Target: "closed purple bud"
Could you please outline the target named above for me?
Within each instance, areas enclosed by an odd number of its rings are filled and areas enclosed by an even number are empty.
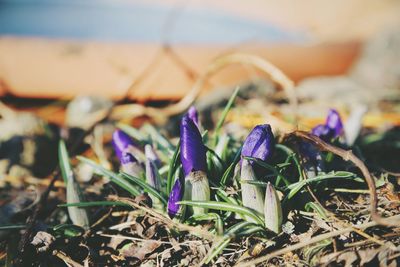
[[[190,119],[194,122],[197,127],[199,127],[199,122],[197,109],[193,106],[191,106],[188,111],[187,114]]]
[[[181,179],[178,178],[175,182],[174,186],[173,187],[169,196],[168,203],[168,208],[167,206],[169,216],[172,218],[173,218],[178,214],[180,207],[180,206],[177,202],[181,201],[183,199],[184,191],[184,187],[182,182]]]
[[[335,138],[339,136],[343,133],[343,124],[339,114],[335,109],[330,109],[325,123],[329,128],[333,130],[334,135],[333,138]]]
[[[112,141],[114,148],[115,152],[118,158],[121,160],[123,155],[123,151],[129,146],[135,146],[133,139],[128,135],[124,132],[120,130],[115,130],[112,137]]]
[[[242,157],[253,157],[265,161],[271,156],[274,150],[275,144],[275,140],[270,125],[265,124],[263,125],[257,125],[250,133],[247,137],[243,145],[242,151],[241,153]]]
[[[206,172],[207,167],[206,160],[206,149],[202,141],[201,135],[197,127],[191,119],[186,115],[182,119],[181,123],[180,132],[180,141],[181,139],[180,148],[180,155],[184,173],[186,177],[190,172],[195,171],[201,171]]]

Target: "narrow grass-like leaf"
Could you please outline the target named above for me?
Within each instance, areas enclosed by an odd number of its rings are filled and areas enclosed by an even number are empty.
[[[300,162],[299,161],[296,154],[293,150],[286,146],[281,144],[277,144],[276,143],[275,148],[284,152],[293,159],[293,161],[295,164],[297,168],[297,170],[299,174],[299,180],[304,180],[305,178],[303,174],[303,173]]]
[[[123,131],[134,139],[134,140],[142,145],[146,144],[148,142],[145,137],[140,131],[129,125],[121,123],[118,123],[116,127]]]
[[[318,214],[322,219],[327,220],[328,220],[328,217],[326,212],[324,208],[318,203],[312,202],[308,202],[305,206],[305,210],[308,211],[312,210]]]
[[[0,231],[11,230],[18,229],[22,229],[26,228],[26,225],[22,224],[10,224],[8,225],[0,225]]]
[[[306,185],[311,183],[318,182],[329,179],[345,179],[354,178],[357,176],[356,175],[350,172],[340,171],[338,172],[334,172],[313,177],[314,178],[309,178],[290,185],[286,188],[290,190],[290,191],[287,196],[288,200],[292,197],[300,190]]]
[[[205,221],[214,220],[215,222],[215,228],[217,231],[218,235],[222,235],[223,233],[223,222],[221,218],[218,214],[214,213],[205,213],[207,214],[203,214],[195,215],[191,216],[187,221],[189,222],[194,221]]]
[[[239,162],[241,151],[241,149],[239,149],[236,154],[234,159],[224,173],[220,181],[221,186],[225,186],[228,178],[229,178],[233,171],[237,163],[238,162]]]
[[[174,177],[175,171],[179,163],[180,149],[180,141],[179,141],[176,147],[173,155],[172,158],[169,163],[169,168],[167,178],[167,190],[166,190],[168,195],[170,194],[172,187],[174,183]]]
[[[237,235],[238,232],[242,229],[253,225],[254,226],[255,225],[249,222],[240,222],[230,227],[224,235],[224,237],[214,244],[213,245],[205,259],[202,261],[206,264],[207,264],[214,258],[222,252]]]
[[[59,143],[58,155],[61,172],[65,185],[67,185],[67,182],[73,175],[72,169],[69,160],[69,158],[65,143],[62,139]]]
[[[232,107],[232,106],[237,95],[240,89],[240,87],[237,87],[234,92],[231,96],[223,111],[219,120],[215,128],[213,138],[213,147],[215,147],[217,143],[220,130],[225,120],[228,113]]]
[[[268,164],[261,160],[257,158],[249,157],[243,157],[246,159],[253,161],[260,166],[269,170],[273,172],[277,177],[277,178],[281,179],[286,183],[284,184],[288,185],[291,183],[273,166]]]
[[[106,169],[93,161],[84,157],[78,156],[77,158],[81,161],[91,166],[103,175],[106,176],[113,182],[130,193],[131,195],[136,196],[140,195],[140,192],[131,184],[125,180],[123,179],[115,173]]]
[[[164,137],[153,125],[147,123],[141,128],[144,130],[151,136],[154,141],[160,145],[160,146],[169,151],[173,151],[174,150],[174,146],[169,142],[169,140]]]
[[[59,145],[59,162],[61,170],[62,175],[66,186],[66,199],[68,203],[80,202],[84,199],[80,188],[78,183],[75,181],[72,169],[69,160],[69,156],[67,151],[66,146],[63,140],[60,140]],[[77,207],[68,207],[68,213],[70,218],[73,223],[88,230],[89,226],[89,218],[87,213],[85,209]]]
[[[251,218],[256,222],[259,224],[263,225],[264,223],[263,219],[257,213],[257,212],[244,207],[235,205],[230,203],[213,201],[182,201],[178,204],[186,205],[203,208],[216,210],[227,211],[235,212],[236,213],[245,215]]]
[[[167,201],[165,197],[166,196],[164,196],[154,188],[141,179],[138,178],[130,175],[126,173],[122,172],[121,175],[125,178],[133,182],[150,194],[160,200],[165,206],[167,205]]]
[[[91,202],[87,202],[71,203],[59,204],[58,207],[70,207],[74,206],[79,207],[85,207],[104,206],[123,206],[130,207],[129,205],[122,202],[110,201],[93,201]]]

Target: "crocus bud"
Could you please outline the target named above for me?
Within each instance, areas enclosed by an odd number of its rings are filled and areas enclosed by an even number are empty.
[[[247,137],[243,145],[241,155],[242,155],[241,170],[241,180],[246,181],[256,181],[257,179],[252,164],[249,160],[242,158],[247,156],[257,158],[264,161],[268,160],[271,157],[274,150],[275,142],[273,134],[270,125],[266,124],[263,125],[259,125],[254,128]],[[244,182],[241,186],[242,192],[242,197],[243,205],[256,211],[263,215],[264,211],[264,193],[262,189],[255,185]]]
[[[142,176],[143,170],[142,166],[132,154],[128,152],[124,152],[122,156],[121,157],[121,167],[122,171],[130,175],[138,178]]]
[[[330,128],[333,131],[334,137],[335,138],[343,134],[343,124],[339,114],[335,109],[330,109],[326,119],[326,126]]]
[[[272,184],[268,183],[267,186],[265,196],[265,203],[264,208],[265,224],[266,228],[273,232],[277,234],[281,231],[282,221],[282,209],[280,200],[275,189]]]
[[[183,167],[183,171],[185,175],[185,199],[197,201],[208,201],[210,198],[210,190],[206,173],[207,168],[206,161],[206,149],[202,141],[202,138],[199,130],[194,123],[188,116],[183,116],[181,123],[181,144],[180,148],[181,162]],[[197,207],[193,209],[194,214],[201,214],[207,211],[205,209]]]
[[[182,200],[184,195],[184,183],[178,178],[176,180],[174,185],[169,196],[168,203],[168,208],[167,206],[168,213],[171,218],[174,218],[179,213],[181,206],[177,203]]]
[[[242,157],[252,157],[260,159],[264,161],[268,159],[272,154],[274,150],[275,146],[275,140],[270,125],[265,124],[263,125],[257,125],[250,133],[247,137],[243,145],[242,151],[241,153]]]
[[[180,145],[180,154],[183,171],[186,177],[191,171],[201,171],[205,172],[207,168],[206,159],[206,149],[202,141],[201,135],[198,129],[192,120],[186,115],[182,119],[180,129],[181,144]]]
[[[199,128],[199,122],[198,113],[197,109],[193,106],[191,106],[188,111],[187,114],[189,118],[193,121],[195,125]]]
[[[133,139],[128,135],[124,132],[120,130],[115,130],[112,137],[112,141],[114,149],[115,152],[120,161],[123,155],[123,152],[130,146],[135,146]]]

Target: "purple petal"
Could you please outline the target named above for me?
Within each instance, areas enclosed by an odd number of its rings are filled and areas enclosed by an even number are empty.
[[[312,134],[318,137],[327,142],[328,142],[334,137],[334,133],[333,130],[326,125],[324,125],[320,124],[320,125],[315,126],[311,131]]]
[[[128,135],[124,132],[120,130],[115,130],[112,137],[112,141],[115,152],[117,156],[120,160],[121,161],[123,155],[123,151],[130,145],[135,146],[133,139]]]
[[[137,162],[137,159],[130,153],[124,153],[126,152],[122,153],[121,159],[120,161],[122,165],[128,164],[131,163]]]
[[[168,213],[171,218],[175,217],[178,213],[180,208],[180,206],[177,202],[181,201],[183,197],[184,191],[183,183],[182,183],[181,179],[178,178],[175,183],[171,191],[168,201]]]
[[[184,173],[186,177],[191,171],[201,171],[206,172],[207,167],[206,162],[206,149],[202,141],[201,135],[197,127],[191,119],[186,115],[182,119],[181,123],[180,132],[181,143],[180,146],[180,155]]]
[[[190,119],[194,122],[197,127],[199,127],[199,122],[197,109],[193,106],[191,106],[188,111],[187,114]]]
[[[343,124],[339,114],[336,110],[332,109],[330,109],[326,120],[326,126],[333,130],[333,134],[334,134],[333,138],[335,138],[339,136],[343,133]]]
[[[252,157],[260,159],[266,161],[272,154],[274,150],[275,144],[275,140],[270,125],[265,124],[263,125],[259,125],[254,128],[247,137],[243,145],[241,155],[244,157]]]

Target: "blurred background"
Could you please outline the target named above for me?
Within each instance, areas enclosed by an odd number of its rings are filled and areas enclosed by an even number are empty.
[[[127,96],[131,100],[140,102],[174,100],[182,98],[215,58],[231,52],[250,53],[268,60],[279,68],[298,85],[299,96],[315,95],[314,91],[333,92],[353,89],[359,94],[365,86],[383,89],[398,87],[399,79],[398,29],[400,18],[400,2],[393,0],[340,0],[336,1],[314,0],[297,1],[293,0],[252,0],[248,1],[228,0],[215,1],[129,0],[0,0],[0,94],[4,101],[20,108],[40,100],[71,99],[78,95],[96,95],[118,100]],[[267,77],[256,70],[239,64],[232,64],[209,79],[205,85],[203,93],[211,89],[228,88],[243,82]],[[314,77],[325,77],[315,83]],[[54,113],[46,118],[54,121]],[[326,81],[327,76],[335,79]],[[343,75],[352,77],[343,79]]]

